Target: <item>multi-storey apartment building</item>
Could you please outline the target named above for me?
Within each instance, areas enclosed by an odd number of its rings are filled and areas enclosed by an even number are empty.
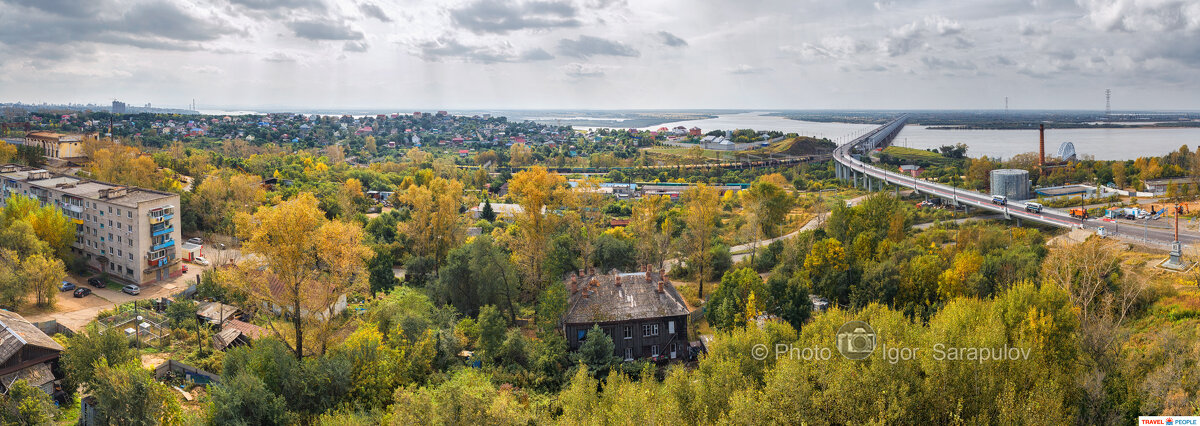
[[[72,251],[85,259],[90,267],[106,273],[111,277],[128,282],[142,284],[177,276],[181,273],[180,259],[177,253],[180,234],[180,219],[176,213],[181,199],[175,194],[84,179],[23,166],[9,164],[0,166],[0,206],[4,205],[10,194],[20,194],[60,208],[77,226],[76,240],[72,246]]]

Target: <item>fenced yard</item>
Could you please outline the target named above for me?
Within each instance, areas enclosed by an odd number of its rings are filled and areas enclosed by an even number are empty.
[[[110,332],[119,332],[131,339],[139,340],[142,344],[153,345],[161,338],[170,333],[169,320],[163,316],[151,310],[139,309],[135,310],[126,310],[98,321],[99,331],[103,333]]]

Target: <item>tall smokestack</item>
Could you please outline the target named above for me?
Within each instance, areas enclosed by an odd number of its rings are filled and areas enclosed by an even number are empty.
[[[1040,167],[1044,166],[1045,162],[1045,151],[1044,124],[1039,124],[1039,165]]]

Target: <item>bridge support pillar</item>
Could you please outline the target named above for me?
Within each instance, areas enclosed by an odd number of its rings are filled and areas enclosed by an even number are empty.
[[[1019,218],[1015,218],[1016,226],[1021,228],[1022,224],[1021,218],[1017,217]]]

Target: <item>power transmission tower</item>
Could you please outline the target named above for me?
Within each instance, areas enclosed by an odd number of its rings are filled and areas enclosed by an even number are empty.
[[[1007,95],[1005,98],[1005,114],[1007,115],[1009,111],[1009,98]]]
[[[1105,116],[1107,121],[1111,121],[1111,90],[1107,88],[1105,92],[1106,100],[1106,112]]]

